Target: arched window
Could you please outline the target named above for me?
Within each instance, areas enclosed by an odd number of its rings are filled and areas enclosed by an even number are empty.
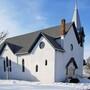
[[[11,73],[12,69],[11,64],[11,60],[9,60],[9,70]]]
[[[3,63],[4,69],[4,73],[6,70],[6,63],[4,59]]]
[[[47,60],[45,60],[45,66],[47,66]]]
[[[36,72],[38,72],[38,65],[36,65]]]
[[[6,57],[6,67],[8,67],[8,57]]]
[[[22,59],[22,72],[25,72],[25,66],[24,59]]]

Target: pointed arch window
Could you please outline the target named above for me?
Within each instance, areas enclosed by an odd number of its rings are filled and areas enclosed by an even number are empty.
[[[6,57],[6,67],[8,67],[8,57]]]
[[[6,71],[9,71],[9,61],[7,56],[6,59],[5,63],[6,67]]]
[[[68,75],[68,77],[73,77],[71,76],[75,75],[75,71],[78,67],[76,63],[74,58],[72,57],[68,63],[67,62],[66,69],[66,75]]]
[[[25,63],[23,58],[22,61],[22,72],[25,72]]]
[[[4,59],[3,64],[4,68],[4,72],[6,72],[6,61]]]
[[[38,65],[36,65],[36,72],[38,72]]]
[[[9,60],[9,71],[11,72],[12,71],[11,60]]]

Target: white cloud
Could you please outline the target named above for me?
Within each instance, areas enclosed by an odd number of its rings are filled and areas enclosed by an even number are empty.
[[[38,14],[35,18],[37,19],[35,20],[47,20],[47,18],[39,15]]]

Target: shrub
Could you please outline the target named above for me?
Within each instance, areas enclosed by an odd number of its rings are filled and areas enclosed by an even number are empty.
[[[70,83],[79,83],[80,82],[78,78],[72,78],[70,81]]]

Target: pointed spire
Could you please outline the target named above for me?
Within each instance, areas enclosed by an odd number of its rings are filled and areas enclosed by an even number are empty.
[[[72,22],[74,22],[77,29],[78,29],[82,26],[81,25],[79,14],[78,9],[77,1],[76,1],[74,13],[72,20]]]
[[[76,0],[75,7],[76,11],[78,9],[78,5],[77,0]]]

